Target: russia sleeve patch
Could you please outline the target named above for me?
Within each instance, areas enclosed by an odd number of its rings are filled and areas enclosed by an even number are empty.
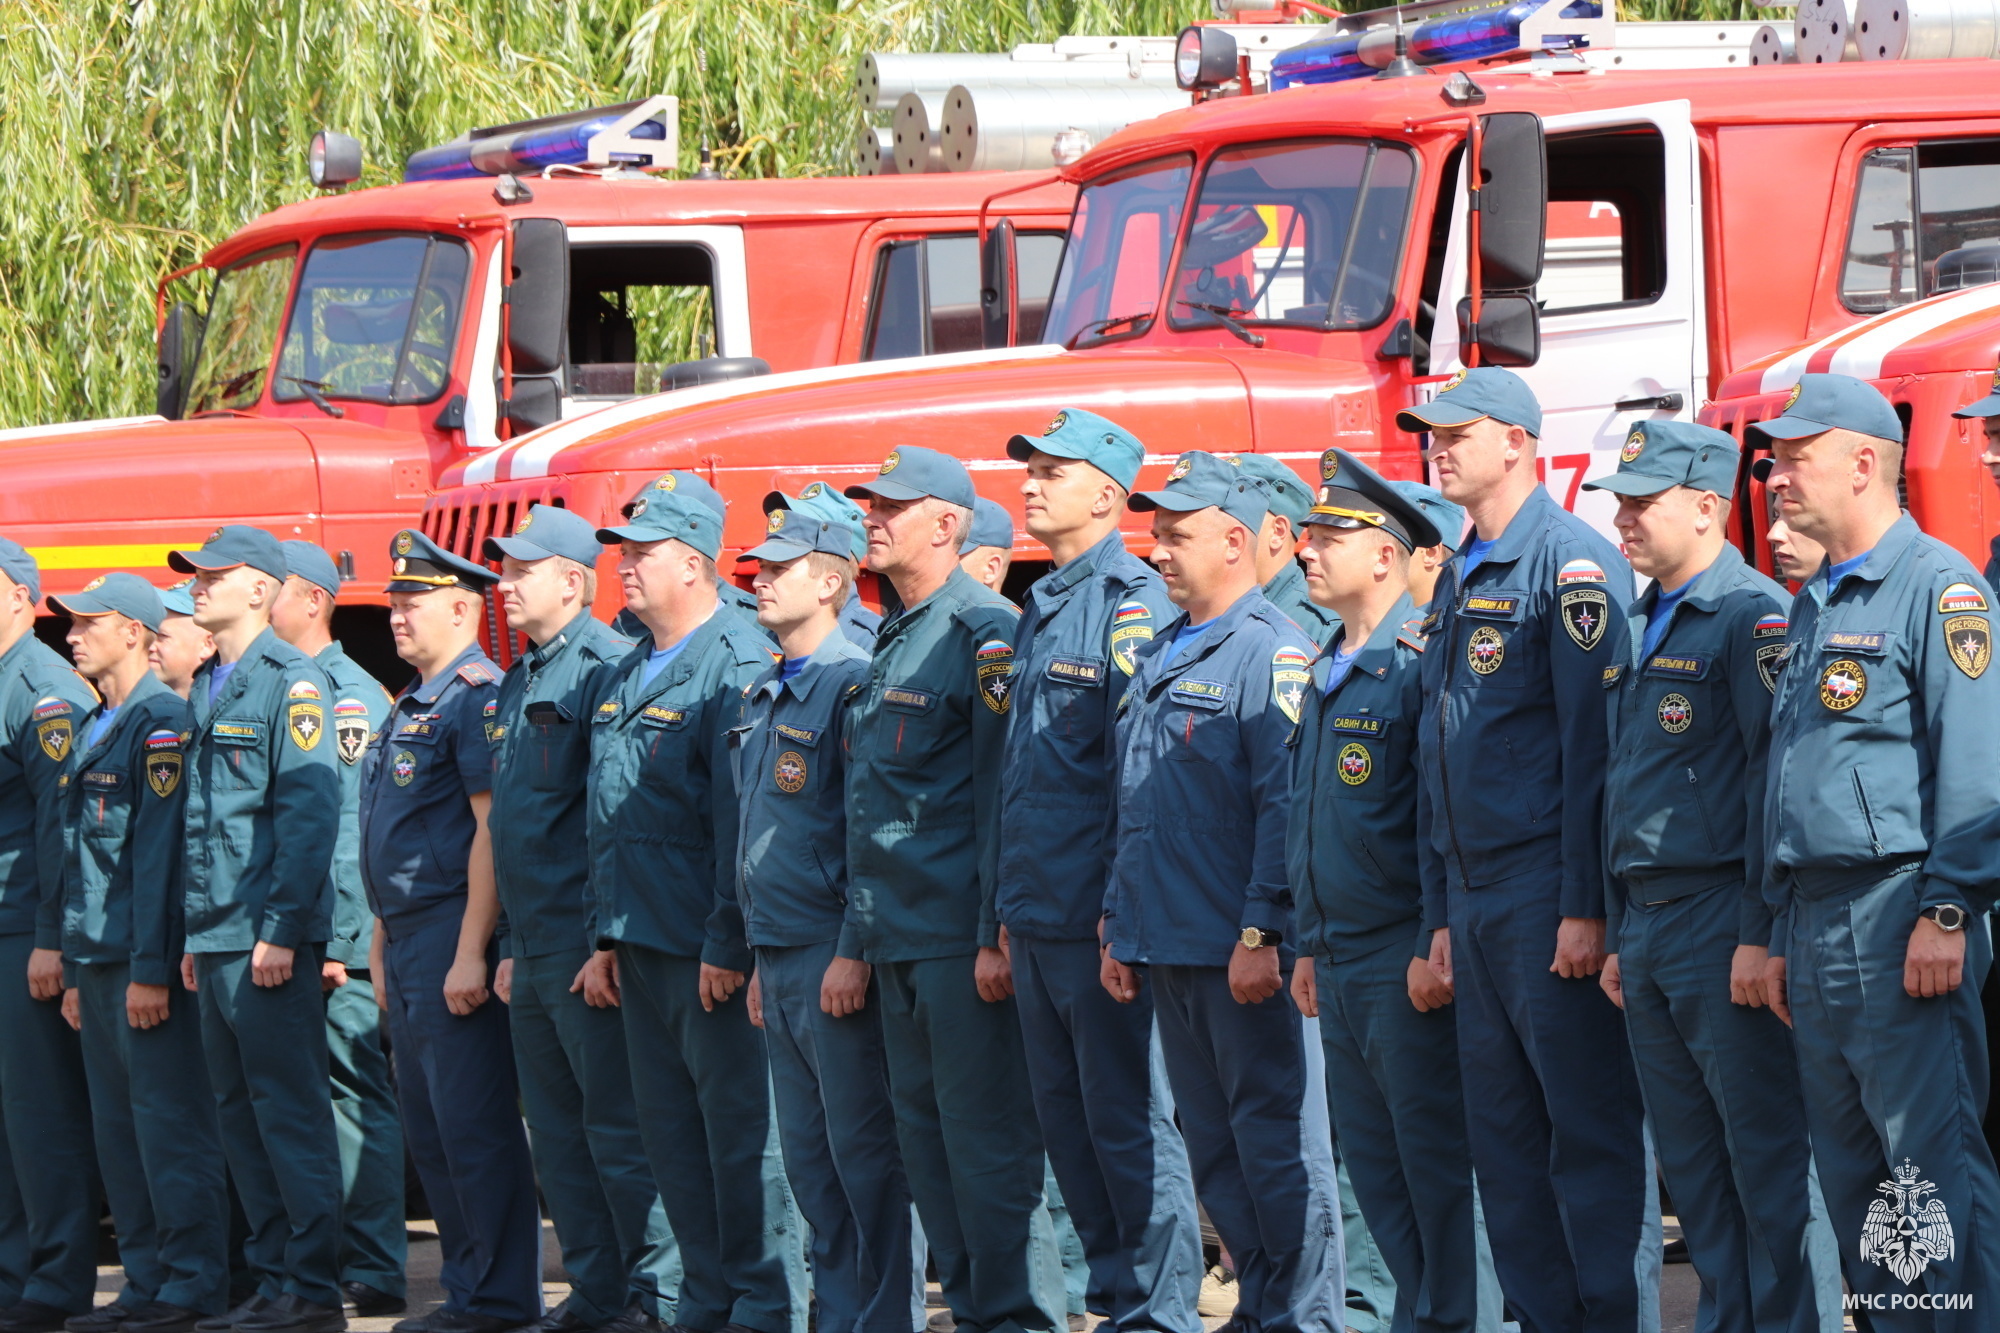
[[[1937,609],[1940,614],[1960,614],[1972,612],[1984,612],[1990,610],[1986,596],[1970,583],[1956,582],[1946,588],[1939,596]]]
[[[1559,571],[1556,578],[1556,586],[1560,588],[1579,584],[1608,582],[1605,572],[1597,562],[1587,559],[1578,559],[1567,562]]]

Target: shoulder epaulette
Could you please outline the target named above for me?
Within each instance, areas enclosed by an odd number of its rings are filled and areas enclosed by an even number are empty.
[[[474,660],[459,668],[456,675],[470,685],[479,686],[494,683],[498,678],[491,664],[482,660]]]
[[[1426,617],[1414,616],[1407,619],[1398,630],[1397,639],[1420,653],[1426,650],[1427,638],[1423,628]]]

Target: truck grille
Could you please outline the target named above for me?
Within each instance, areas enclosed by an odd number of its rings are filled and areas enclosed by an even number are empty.
[[[483,485],[476,492],[462,491],[432,498],[420,521],[423,532],[446,550],[483,565],[482,548],[487,537],[510,535],[534,503],[566,507],[566,498],[548,478],[532,482]],[[509,631],[497,591],[489,590],[486,596],[487,610],[483,632],[485,652],[504,669],[526,648],[518,635]]]

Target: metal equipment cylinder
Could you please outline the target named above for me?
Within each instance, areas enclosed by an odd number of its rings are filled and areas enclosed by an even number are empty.
[[[1802,64],[1821,64],[1860,59],[1849,0],[1800,0],[1796,14],[1795,41],[1796,62]]]
[[[944,168],[955,171],[1045,168],[1052,165],[1055,136],[1066,129],[1082,130],[1094,144],[1130,124],[1188,105],[1188,95],[1173,88],[1021,88],[1002,86],[960,87],[953,87],[945,100],[942,136]]]
[[[1007,55],[936,53],[877,53],[863,57],[855,79],[856,100],[864,113],[894,108],[904,95],[912,92],[941,98],[954,86],[1004,86],[1060,88],[1175,87],[1171,61],[1135,64],[1116,56],[1042,60],[1017,60]]]
[[[1752,39],[1750,51],[1750,64],[1758,67],[1796,63],[1796,33],[1791,25],[1782,26],[1767,24],[1761,27]]]
[[[1992,58],[2000,46],[2000,14],[1996,14],[1995,0],[1859,0],[1855,14],[1858,46],[1863,60]]]
[[[855,170],[857,175],[867,176],[899,174],[894,152],[893,132],[888,128],[863,125],[857,132],[855,142]]]
[[[945,169],[941,156],[940,122],[945,99],[940,96],[906,93],[896,103],[890,125],[896,169],[899,174],[922,174]]]

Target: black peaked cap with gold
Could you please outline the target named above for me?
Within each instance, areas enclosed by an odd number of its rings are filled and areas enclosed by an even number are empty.
[[[392,576],[384,591],[410,593],[431,591],[439,588],[460,587],[482,594],[498,581],[498,575],[490,570],[445,550],[420,531],[404,528],[391,541]]]

